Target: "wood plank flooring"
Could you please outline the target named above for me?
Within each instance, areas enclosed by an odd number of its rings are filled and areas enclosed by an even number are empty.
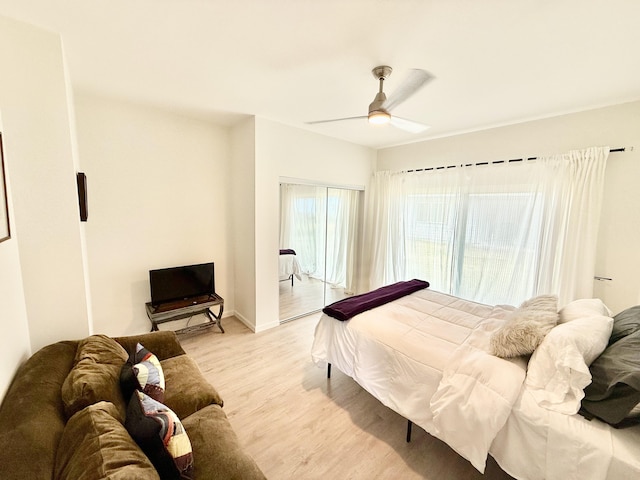
[[[224,335],[215,329],[179,337],[183,347],[196,361],[206,377],[218,390],[225,402],[224,409],[241,442],[269,479],[331,480],[410,479],[449,480],[456,479],[501,480],[512,479],[489,457],[485,476],[481,474],[446,445],[414,425],[411,443],[405,442],[406,420],[386,407],[365,391],[353,380],[334,368],[331,379],[326,379],[326,369],[315,367],[309,354],[319,313],[282,324],[276,328],[255,334],[234,317],[223,318]]]
[[[279,306],[280,310],[279,319],[283,321],[298,317],[320,309],[329,304],[346,297],[343,288],[333,287],[320,280],[309,277],[303,273],[302,280],[294,279],[294,285],[292,286],[290,281],[283,281],[279,283]]]

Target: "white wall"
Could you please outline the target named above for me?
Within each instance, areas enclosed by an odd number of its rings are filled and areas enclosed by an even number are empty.
[[[377,161],[377,170],[402,170],[431,166],[442,166],[473,162],[500,160],[565,152],[571,149],[579,149],[591,146],[629,147],[634,146],[634,151],[610,154],[606,172],[606,181],[595,274],[613,278],[613,282],[594,282],[594,296],[599,297],[615,312],[640,303],[640,257],[637,252],[637,247],[640,243],[640,190],[637,186],[640,175],[640,102],[620,105],[472,133],[379,150]]]
[[[230,160],[228,129],[212,123],[153,108],[96,96],[85,92],[76,94],[76,115],[81,169],[87,174],[89,211],[86,229],[94,333],[125,335],[147,331],[151,328],[143,305],[150,300],[148,271],[152,269],[214,261],[216,290],[225,300],[225,314],[231,314],[234,309],[231,256],[228,233],[231,229],[229,196]],[[164,327],[173,329],[182,325],[178,322]]]
[[[256,330],[277,326],[279,317],[278,268],[279,231],[279,177],[298,178],[337,186],[368,185],[375,159],[375,151],[371,149],[284,125],[258,117],[256,121],[256,185],[255,189],[256,199],[255,205],[256,211],[256,313],[257,317]]]
[[[63,338],[76,338],[86,335],[89,329],[83,261],[83,250],[76,192],[73,143],[70,128],[69,101],[62,50],[59,36],[16,21],[0,17],[0,62],[4,71],[0,78],[0,101],[6,170],[9,185],[12,238],[0,244],[0,323],[2,331],[0,343],[0,394],[4,392],[18,365],[32,352],[47,344]]]
[[[0,243],[0,330],[2,334],[0,338],[0,398],[3,397],[16,369],[22,361],[26,360],[31,352],[25,301],[20,265],[17,236],[15,231],[14,212],[12,205],[11,184],[10,177],[6,177],[8,198],[11,238]],[[4,208],[1,202],[0,208]],[[0,120],[0,130],[2,125]],[[7,168],[5,173],[9,173]]]
[[[256,239],[255,204],[255,118],[251,117],[237,125],[231,131],[232,171],[230,182],[232,191],[232,223],[233,241],[235,309],[236,316],[250,328],[256,331],[256,306],[255,243]]]

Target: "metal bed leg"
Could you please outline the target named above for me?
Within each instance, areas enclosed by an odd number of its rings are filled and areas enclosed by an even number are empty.
[[[411,440],[412,426],[412,421],[410,420],[408,420],[407,429],[406,441],[408,444]]]
[[[327,378],[331,378],[331,365],[329,362],[327,365]]]

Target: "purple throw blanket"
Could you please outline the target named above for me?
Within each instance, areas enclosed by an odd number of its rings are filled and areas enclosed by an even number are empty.
[[[296,252],[292,249],[280,249],[279,254],[282,255],[288,255],[286,254],[296,255]]]
[[[356,295],[333,303],[325,307],[322,311],[326,314],[341,321],[345,321],[360,313],[377,307],[425,288],[429,287],[429,283],[422,280],[414,279],[407,281],[402,281],[382,287],[364,294]]]

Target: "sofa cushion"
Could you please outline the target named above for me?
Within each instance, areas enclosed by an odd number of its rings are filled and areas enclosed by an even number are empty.
[[[185,354],[182,348],[175,332],[170,330],[164,330],[160,331],[155,331],[137,335],[120,337],[113,337],[128,352],[134,351],[137,343],[144,345],[147,349],[155,354],[161,361],[168,358]]]
[[[62,387],[62,397],[67,417],[71,417],[75,413],[84,408],[100,401],[108,401],[114,404],[119,412],[119,420],[124,421],[126,406],[120,390],[119,378],[122,367],[128,358],[128,354],[121,345],[114,340],[103,335],[94,335],[84,339],[79,342],[72,370],[68,374]]]
[[[154,354],[145,348],[142,344],[138,343],[126,362],[123,366],[120,375],[120,384],[125,401],[128,402],[131,396],[135,390],[140,390],[155,400],[162,403],[164,401],[165,381],[163,370],[159,360]]]
[[[182,424],[174,412],[169,408],[140,391],[135,391],[128,404],[125,426],[130,435],[138,444],[154,465],[162,480],[188,480],[193,478],[193,457],[191,444],[187,434]]]
[[[223,407],[223,400],[215,389],[204,377],[195,361],[187,355],[181,355],[161,361],[165,377],[165,404],[177,414],[179,418],[183,419],[202,408],[211,404],[217,404]]]
[[[117,419],[118,411],[114,405],[108,402],[98,402],[83,409],[70,418],[63,432],[57,452],[54,476],[54,480],[92,480],[100,478],[108,478],[114,480],[144,480],[148,479],[158,480],[159,476],[151,462]]]
[[[194,460],[194,477],[200,479],[223,478],[227,480],[257,480],[266,478],[255,462],[242,448],[235,433],[220,405],[209,405],[184,419],[183,424],[190,438],[193,450]]]
[[[41,348],[18,369],[0,407],[0,477],[14,479],[50,479],[54,466],[56,449],[66,421],[63,404],[60,395],[61,388],[72,365],[77,346],[77,342],[60,342]]]

